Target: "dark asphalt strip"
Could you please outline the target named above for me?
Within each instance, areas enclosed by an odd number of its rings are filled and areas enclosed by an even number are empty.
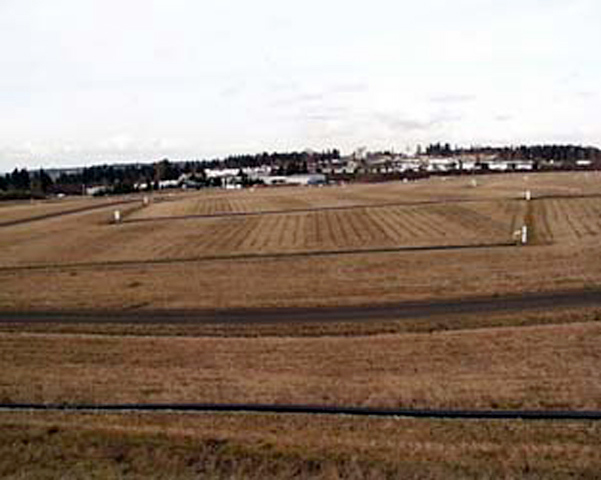
[[[318,307],[312,308],[274,308],[252,309],[142,311],[6,311],[0,312],[0,324],[138,324],[142,325],[157,324],[221,325],[236,324],[281,324],[304,323],[349,322],[362,322],[427,318],[440,316],[518,312],[537,310],[542,311],[550,311],[560,308],[601,307],[601,289],[535,293],[494,297],[478,297],[435,301],[403,302],[358,306]]]
[[[229,254],[167,259],[110,261],[46,264],[37,264],[0,267],[0,273],[9,272],[48,270],[66,270],[92,268],[137,267],[160,265],[222,261],[237,261],[283,259],[303,258],[308,257],[326,257],[333,256],[391,253],[442,251],[486,249],[516,246],[515,242],[498,242],[496,243],[472,244],[419,246],[404,246],[375,248],[353,249],[324,250],[293,252],[253,253]]]
[[[185,404],[112,404],[97,405],[93,404],[24,404],[0,404],[0,411],[10,412],[25,411],[56,411],[60,412],[131,413],[145,412],[164,413],[178,412],[185,413],[203,412],[210,413],[249,413],[282,414],[339,415],[418,418],[441,419],[514,420],[601,420],[601,411],[579,411],[565,410],[557,411],[527,410],[441,410],[419,409],[392,409],[361,407],[320,406],[312,405],[280,405],[258,404],[215,404],[207,403]]]
[[[533,196],[532,200],[536,200],[555,199],[559,200],[582,199],[590,199],[601,198],[601,194],[597,193],[587,194],[584,193],[580,194],[549,194],[545,195],[545,194],[538,196]]]

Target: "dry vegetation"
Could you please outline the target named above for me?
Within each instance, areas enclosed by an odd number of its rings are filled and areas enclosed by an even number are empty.
[[[427,202],[484,201],[523,199],[525,189],[531,189],[535,196],[563,195],[583,195],[599,193],[600,176],[592,174],[564,174],[508,175],[477,177],[478,187],[473,189],[470,177],[459,177],[437,178],[408,183],[392,182],[381,184],[359,184],[341,187],[309,188],[289,187],[235,191],[206,191],[181,197],[180,201],[167,204],[158,204],[132,215],[132,219],[155,219],[193,215],[211,215],[268,211],[279,211],[321,208],[362,206],[397,203],[402,204],[417,204]]]
[[[239,217],[168,219],[113,225],[109,222],[113,207],[0,229],[0,308],[212,308],[299,305],[349,304],[589,287],[601,285],[601,197],[593,196],[601,190],[601,177],[593,174],[540,174],[526,177],[516,175],[479,177],[479,187],[471,188],[469,178],[433,179],[425,182],[316,188],[266,189],[237,192],[212,191],[177,195],[143,209],[133,204],[124,212],[129,220],[138,215],[152,217],[219,209],[211,202],[230,202],[229,211],[285,210],[302,206],[354,206],[346,209]],[[530,226],[534,245],[527,248],[510,247],[478,250],[409,252],[281,258],[235,259],[240,255],[332,252],[418,246],[471,245],[511,241],[511,233],[526,221]],[[536,199],[528,204],[518,198],[526,187],[532,190]],[[205,259],[215,256],[234,257],[231,261]],[[381,205],[395,201],[421,205]],[[33,265],[48,267],[33,271],[26,268]],[[449,202],[423,204],[424,200]],[[7,212],[16,207],[6,206],[1,210]]]
[[[111,225],[112,206],[3,228],[1,223],[75,209],[105,200],[81,199],[57,203],[0,205],[0,310],[128,309],[132,310],[346,305],[597,287],[601,285],[601,176],[593,174],[541,174],[479,177],[476,189],[466,177],[415,182],[304,189],[259,189],[239,192],[205,191],[159,197],[145,209],[139,202],[123,209],[127,222]],[[0,402],[242,402],[311,403],[399,407],[601,409],[601,329],[599,308],[560,311],[373,322],[299,325],[230,325],[0,325]],[[247,415],[81,415],[0,413],[0,477],[13,478],[97,477],[104,478],[242,477],[391,478],[542,477],[593,476],[600,470],[599,427],[590,423],[442,422],[389,419],[314,418]],[[524,221],[530,226],[533,245],[447,251],[422,251],[241,259],[242,255],[507,242]],[[182,219],[177,216],[275,212],[265,215]],[[525,189],[531,189],[535,199],[527,204],[521,198]],[[206,258],[214,255],[233,256],[230,260]]]
[[[378,335],[366,337],[272,338],[200,338],[78,335],[0,334],[0,399],[10,402],[207,402],[298,403],[389,407],[454,408],[601,409],[601,374],[598,368],[601,357],[601,324],[595,323],[456,331],[430,334]]]
[[[84,208],[93,207],[104,205],[114,202],[114,200],[103,198],[64,198],[66,199],[38,200],[27,202],[16,201],[10,202],[0,202],[0,226],[6,223],[25,220],[43,216],[67,212]]]
[[[601,244],[581,249],[547,246],[521,248],[513,247],[477,250],[389,253],[316,257],[149,264],[140,264],[106,267],[95,265],[77,268],[54,268],[34,270],[0,270],[0,309],[60,310],[65,309],[177,309],[250,307],[268,307],[358,304],[513,293],[527,291],[560,290],[601,285]]]
[[[72,215],[68,218],[59,218],[36,224],[16,226],[6,231],[0,240],[0,267],[39,264],[65,264],[81,262],[147,261],[198,258],[214,255],[333,251],[353,249],[376,249],[397,247],[490,244],[510,241],[514,226],[523,215],[524,207],[515,201],[504,204],[475,203],[463,204],[377,207],[242,217],[233,217],[164,221],[153,223],[126,223],[118,226],[107,223],[111,211]]]
[[[601,435],[600,424],[585,422],[528,422],[472,421],[462,422],[386,419],[260,415],[173,415],[17,414],[0,414],[0,475],[4,478],[243,478],[259,479],[272,478],[360,479],[409,478],[453,479],[476,478],[596,478],[601,466],[601,454],[598,446]]]

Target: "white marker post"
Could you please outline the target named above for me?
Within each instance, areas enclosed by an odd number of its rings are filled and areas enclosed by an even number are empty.
[[[143,198],[143,204],[144,206],[148,206],[149,204],[149,200],[148,196],[145,195]]]
[[[529,191],[528,189],[525,193],[525,200],[527,201],[531,201],[532,197],[530,189]]]
[[[120,223],[121,221],[121,214],[120,210],[115,210],[114,213],[114,223]]]
[[[528,227],[526,226],[522,226],[521,233],[521,243],[522,245],[526,245],[528,240]]]
[[[472,179],[471,182],[471,186],[474,187],[474,188],[478,186],[478,183],[476,179]]]

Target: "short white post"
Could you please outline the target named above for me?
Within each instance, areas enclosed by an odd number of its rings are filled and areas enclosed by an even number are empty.
[[[527,244],[528,238],[528,227],[526,226],[522,226],[521,233],[521,244],[523,245]]]
[[[149,202],[149,200],[148,196],[145,195],[143,198],[143,204],[144,206],[148,206]]]
[[[532,197],[530,189],[529,191],[528,189],[525,193],[525,200],[527,201],[531,201]]]
[[[115,210],[114,213],[114,222],[116,223],[120,223],[121,219],[121,214],[120,210]]]
[[[471,186],[474,187],[474,188],[478,186],[478,183],[476,179],[472,179],[471,182]]]

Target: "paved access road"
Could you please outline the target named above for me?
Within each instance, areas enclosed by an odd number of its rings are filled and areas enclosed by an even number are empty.
[[[393,409],[345,406],[298,405],[273,404],[228,404],[196,403],[180,404],[176,403],[154,404],[36,404],[28,403],[18,404],[2,403],[0,407],[0,411],[14,412],[23,411],[55,411],[76,413],[81,412],[110,413],[140,413],[144,412],[155,413],[190,413],[199,412],[244,413],[297,414],[316,415],[340,415],[363,416],[425,418],[497,420],[576,420],[597,421],[601,420],[601,411],[548,410],[544,411],[538,410],[442,410],[420,409]]]
[[[562,308],[601,307],[601,288],[595,289],[532,293],[515,295],[454,299],[435,301],[404,302],[358,306],[347,306],[312,308],[231,309],[225,310],[195,310],[81,311],[0,311],[0,324],[90,324],[94,323],[115,324],[251,324],[357,322],[411,319],[462,314],[483,314],[503,312],[516,312]]]

